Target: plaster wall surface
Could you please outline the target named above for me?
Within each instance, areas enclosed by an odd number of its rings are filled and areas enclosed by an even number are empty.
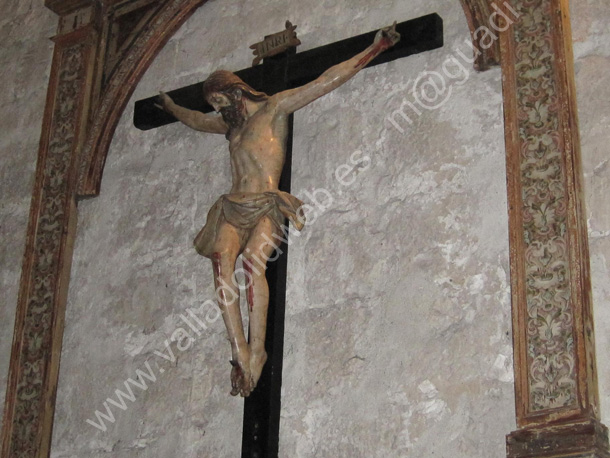
[[[179,315],[213,297],[210,261],[197,255],[191,244],[215,199],[229,188],[230,173],[224,136],[205,135],[176,124],[143,133],[131,126],[133,100],[203,80],[215,68],[239,69],[251,65],[250,44],[281,28],[287,18],[297,25],[304,50],[435,11],[445,22],[445,48],[362,72],[340,89],[299,112],[295,118],[292,192],[314,206],[319,203],[302,235],[293,237],[290,245],[282,421],[280,455],[285,457],[332,456],[374,457],[403,456],[499,457],[504,455],[504,435],[514,429],[505,178],[500,70],[474,74],[465,18],[458,2],[282,1],[259,3],[231,0],[205,3],[168,43],[140,83],[118,127],[108,158],[100,197],[81,202],[59,388],[52,457],[56,458],[193,456],[237,457],[240,449],[242,400],[229,397],[230,350],[220,318],[198,336],[182,322]],[[150,369],[157,379],[144,391],[131,384],[135,399],[118,408],[117,388],[128,394],[124,381]],[[435,95],[421,77],[416,85],[431,101],[412,109],[412,85],[427,70],[443,92]],[[192,347],[184,352],[172,345],[177,360],[170,364],[160,356],[173,335],[184,348],[191,343],[181,330],[193,337]],[[96,410],[114,418],[114,422],[94,417]],[[104,433],[86,421],[104,422]],[[395,112],[402,108],[412,124]]]
[[[586,207],[589,233],[597,357],[602,420],[607,426],[610,421],[610,286],[608,282],[610,275],[610,192],[610,159],[608,153],[608,145],[610,118],[610,4],[602,0],[571,0],[572,29],[575,63],[576,85],[582,149]]]
[[[0,92],[0,316],[0,423],[2,418],[11,348],[15,313],[32,189],[48,80],[52,56],[53,43],[47,39],[54,35],[57,22],[56,16],[44,7],[43,2],[38,0],[7,0],[2,3],[2,14],[0,21],[0,79],[3,88]]]

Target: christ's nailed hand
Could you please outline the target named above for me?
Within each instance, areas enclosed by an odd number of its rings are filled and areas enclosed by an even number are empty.
[[[379,30],[375,37],[374,44],[381,43],[386,49],[395,45],[400,39],[400,34],[396,30],[396,20],[392,25]]]
[[[160,92],[156,99],[156,103],[154,105],[158,108],[164,111],[169,112],[169,107],[174,103],[172,99],[165,93],[161,91]]]

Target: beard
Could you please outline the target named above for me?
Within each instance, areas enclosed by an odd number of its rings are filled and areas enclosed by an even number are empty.
[[[230,131],[240,127],[245,123],[246,117],[244,113],[245,109],[245,103],[241,100],[233,100],[233,102],[230,106],[224,107],[219,110],[221,114],[223,119],[229,128]]]

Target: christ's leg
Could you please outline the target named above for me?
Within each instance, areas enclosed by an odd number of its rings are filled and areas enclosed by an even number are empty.
[[[239,289],[235,284],[233,278],[236,260],[242,245],[243,234],[231,225],[224,223],[219,230],[212,257],[216,294],[218,303],[222,313],[232,351],[232,371],[231,375],[232,387],[231,395],[240,394],[245,397],[249,395],[254,386],[251,376],[250,365],[250,351],[244,334],[239,297]]]
[[[255,387],[258,381],[267,358],[265,350],[265,343],[268,305],[269,301],[269,290],[265,274],[267,261],[271,256],[275,248],[273,244],[278,245],[273,236],[276,227],[268,217],[263,217],[252,232],[243,252],[243,258],[244,268],[247,272],[246,285],[247,299],[250,319],[249,326],[250,368]]]

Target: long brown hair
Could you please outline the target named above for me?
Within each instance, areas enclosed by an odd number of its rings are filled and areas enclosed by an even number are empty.
[[[242,94],[251,100],[256,101],[260,101],[268,99],[268,95],[262,92],[257,91],[247,84],[240,78],[232,72],[224,70],[217,70],[210,75],[203,84],[203,93],[205,100],[212,93],[216,92],[223,93],[232,93],[238,89],[242,91]]]

